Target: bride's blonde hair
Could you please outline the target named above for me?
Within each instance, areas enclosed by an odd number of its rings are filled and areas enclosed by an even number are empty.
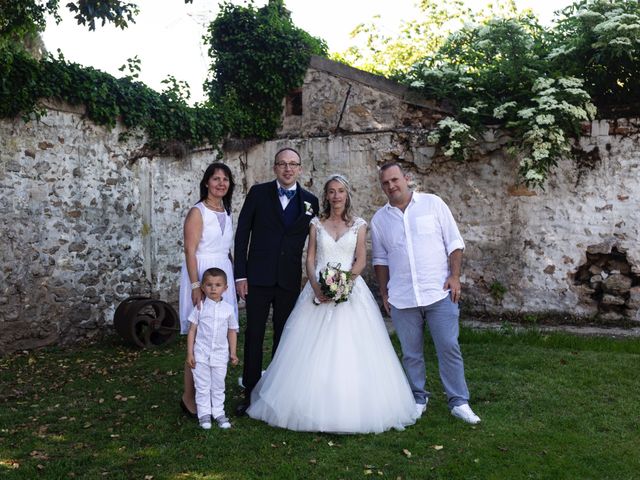
[[[352,214],[351,188],[347,179],[343,175],[335,174],[328,178],[324,185],[323,192],[320,216],[321,219],[327,219],[331,212],[331,206],[327,198],[328,185],[333,181],[337,181],[344,186],[347,194],[347,198],[345,204],[345,208],[342,214],[342,218],[347,224],[351,223],[353,217]]]

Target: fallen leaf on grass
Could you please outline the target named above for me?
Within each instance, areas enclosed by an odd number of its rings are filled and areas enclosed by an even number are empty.
[[[366,469],[365,471],[364,469],[364,473],[365,475],[369,475],[373,474],[373,471],[371,469]]]
[[[309,461],[309,465],[310,464],[314,465],[317,464],[317,460],[315,459],[310,459]]]
[[[153,480],[154,476],[152,475],[145,475],[144,478],[144,480]]]
[[[501,451],[506,452],[509,450],[507,449],[509,448],[505,447],[498,446],[497,448]]]
[[[403,454],[408,458],[411,458],[412,454],[409,450],[405,448],[405,449],[402,450]]]
[[[34,450],[35,451],[30,452],[30,455],[31,457],[43,460],[48,460],[49,458],[47,454],[46,453]]]
[[[3,467],[10,469],[16,469],[20,467],[20,463],[14,460],[0,460],[0,466]]]
[[[432,445],[432,448],[436,450],[437,451],[442,450],[444,447],[441,445]]]
[[[333,447],[335,444],[331,441],[330,441],[326,444],[330,447]]]

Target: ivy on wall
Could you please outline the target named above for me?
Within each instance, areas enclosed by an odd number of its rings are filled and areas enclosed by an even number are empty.
[[[0,116],[12,118],[21,115],[26,119],[43,113],[38,101],[44,98],[56,99],[74,105],[85,105],[87,117],[98,124],[113,127],[119,119],[129,130],[129,136],[138,130],[146,132],[149,147],[158,152],[165,152],[168,146],[178,142],[189,148],[207,144],[219,147],[225,136],[253,137],[261,139],[271,138],[279,126],[282,99],[288,91],[301,84],[311,55],[327,53],[325,44],[295,26],[281,0],[276,0],[261,8],[222,4],[219,16],[212,22],[207,39],[213,59],[210,79],[206,84],[210,97],[207,102],[190,106],[180,84],[171,77],[166,82],[169,86],[164,92],[157,92],[136,80],[136,74],[117,78],[95,69],[66,61],[62,55],[46,57],[40,61],[34,58],[15,41],[0,42]]]
[[[271,138],[280,124],[280,119],[282,100],[289,91],[301,85],[312,54],[326,56],[327,48],[325,43],[295,26],[282,0],[272,0],[264,7],[256,9],[251,6],[242,6],[225,3],[221,5],[218,17],[211,23],[206,40],[209,45],[209,54],[213,61],[210,69],[211,79],[206,86],[212,102],[220,106],[228,130],[244,137]]]

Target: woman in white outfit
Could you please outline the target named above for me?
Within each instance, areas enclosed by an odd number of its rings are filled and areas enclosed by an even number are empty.
[[[231,250],[233,243],[233,228],[231,214],[231,201],[235,185],[231,171],[227,165],[220,163],[212,163],[206,170],[200,183],[200,201],[188,212],[184,225],[184,242],[185,260],[182,266],[179,303],[181,334],[186,335],[189,329],[188,319],[191,312],[204,298],[200,285],[201,276],[207,268],[218,267],[226,272],[229,287],[222,299],[232,306],[237,320],[237,303],[231,258]],[[185,364],[184,373],[184,390],[180,403],[182,409],[190,417],[197,418],[192,370]]]
[[[412,392],[389,338],[379,308],[366,284],[359,275],[366,265],[366,221],[352,216],[349,184],[343,176],[333,175],[325,185],[320,217],[311,221],[306,268],[309,279],[287,321],[279,347],[270,365],[253,391],[248,415],[274,426],[301,431],[315,431],[341,433],[378,433],[392,428],[401,429],[415,422],[416,414]],[[340,264],[341,270],[350,270],[355,281],[348,301],[337,304],[323,295],[317,280],[319,272],[328,264]]]

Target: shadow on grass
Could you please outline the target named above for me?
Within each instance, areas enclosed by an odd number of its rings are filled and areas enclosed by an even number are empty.
[[[136,350],[123,346],[116,336],[80,349],[50,349],[14,355],[0,361],[0,477],[9,479],[58,478],[217,479],[270,478],[439,478],[444,479],[497,478],[636,478],[640,465],[638,454],[640,408],[637,401],[637,369],[640,364],[639,341],[576,337],[561,334],[481,332],[464,329],[460,336],[473,409],[483,418],[479,426],[466,425],[449,415],[430,338],[425,340],[428,386],[433,394],[426,415],[415,425],[401,432],[392,431],[377,435],[337,435],[292,432],[273,428],[248,418],[232,418],[234,429],[204,431],[179,411],[185,340],[154,350]],[[231,413],[242,392],[236,383],[242,369],[230,367],[227,382],[227,410]]]

